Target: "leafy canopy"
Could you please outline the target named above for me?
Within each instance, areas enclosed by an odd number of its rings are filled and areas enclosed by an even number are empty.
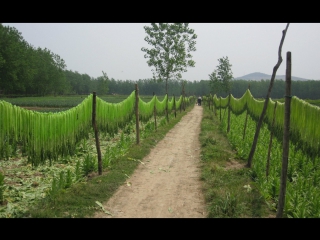
[[[194,34],[194,30],[189,28],[187,23],[158,23],[160,24],[151,23],[151,26],[143,26],[147,35],[144,40],[152,46],[150,49],[142,47],[141,50],[145,53],[144,57],[148,59],[147,62],[149,67],[155,67],[152,71],[154,80],[161,82],[165,80],[166,82],[166,93],[167,91],[167,85],[168,79],[174,78],[179,80],[182,76],[181,73],[187,71],[187,67],[194,67],[195,63],[192,59],[191,52],[196,50],[195,46],[197,35]]]
[[[230,93],[232,85],[231,82],[233,79],[233,74],[231,69],[232,65],[231,65],[227,56],[218,59],[219,63],[219,64],[214,71],[210,74],[209,75],[210,81],[209,83],[212,90],[214,94],[217,93],[225,92],[226,93]]]

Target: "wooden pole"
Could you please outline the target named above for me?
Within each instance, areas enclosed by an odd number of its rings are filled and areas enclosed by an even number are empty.
[[[174,100],[173,98],[174,104],[174,115],[176,119],[176,104],[175,95],[173,95]]]
[[[276,217],[281,219],[283,215],[283,211],[285,203],[286,181],[287,177],[288,161],[289,145],[289,141],[290,117],[291,93],[291,52],[287,52],[287,58],[286,79],[286,85],[285,106],[284,126],[283,139],[283,149],[282,168],[280,186],[279,200],[278,203],[277,213]]]
[[[230,122],[231,112],[230,105],[231,97],[231,93],[229,93],[228,106],[228,122],[227,129],[227,133],[229,133],[230,129]]]
[[[135,97],[136,95],[135,103],[135,107],[136,123],[136,144],[139,144],[140,142],[140,138],[139,121],[139,93],[138,86],[139,85],[135,84]]]
[[[156,114],[157,116],[156,107],[156,102],[155,100],[154,109],[154,118],[155,126],[155,130],[157,130],[157,119]],[[155,94],[153,91],[153,96],[155,96]]]
[[[221,120],[221,95],[220,97],[220,122]]]
[[[96,92],[93,92],[93,98],[92,115],[92,124],[94,129],[95,137],[96,146],[98,158],[98,171],[99,175],[102,175],[102,162],[100,146],[99,137],[98,129],[96,123]]]
[[[167,124],[169,121],[169,115],[168,104],[169,96],[168,98],[168,93],[166,93],[167,98],[166,101],[166,116]]]

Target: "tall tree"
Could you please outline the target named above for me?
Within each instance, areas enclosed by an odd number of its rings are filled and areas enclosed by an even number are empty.
[[[109,79],[106,73],[102,71],[103,75],[104,76],[101,76],[96,79],[97,83],[97,89],[94,91],[96,91],[98,95],[106,95],[108,92],[108,85]]]
[[[231,69],[232,65],[231,65],[227,56],[218,59],[219,64],[214,71],[210,74],[209,75],[210,81],[209,83],[213,93],[219,93],[224,92],[228,94],[231,92],[232,82],[233,78],[233,74]]]
[[[181,73],[186,72],[188,67],[194,67],[195,63],[192,59],[191,52],[196,50],[195,45],[197,36],[192,28],[191,30],[188,23],[158,23],[160,24],[151,23],[151,26],[143,26],[147,35],[144,40],[153,47],[149,49],[142,47],[142,51],[146,53],[144,57],[148,59],[148,66],[156,68],[152,70],[154,79],[160,82],[164,81],[166,82],[165,89],[168,94],[168,79],[172,78],[181,79]]]

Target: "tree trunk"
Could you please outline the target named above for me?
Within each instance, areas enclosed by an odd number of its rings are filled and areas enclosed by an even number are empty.
[[[271,92],[274,83],[275,75],[276,77],[276,72],[280,65],[282,61],[281,53],[282,47],[285,37],[287,30],[289,26],[289,23],[288,23],[285,30],[282,31],[282,34],[283,33],[278,52],[278,61],[276,65],[274,66],[273,71],[273,72],[270,83],[265,102],[264,101],[264,106],[257,125],[251,150],[249,154],[248,160],[247,167],[251,168],[252,161],[255,151],[259,135],[260,131],[265,115],[269,100]]]

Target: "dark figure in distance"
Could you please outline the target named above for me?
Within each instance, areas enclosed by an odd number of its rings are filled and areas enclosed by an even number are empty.
[[[202,99],[200,95],[198,98],[198,106],[201,106],[201,103]]]

